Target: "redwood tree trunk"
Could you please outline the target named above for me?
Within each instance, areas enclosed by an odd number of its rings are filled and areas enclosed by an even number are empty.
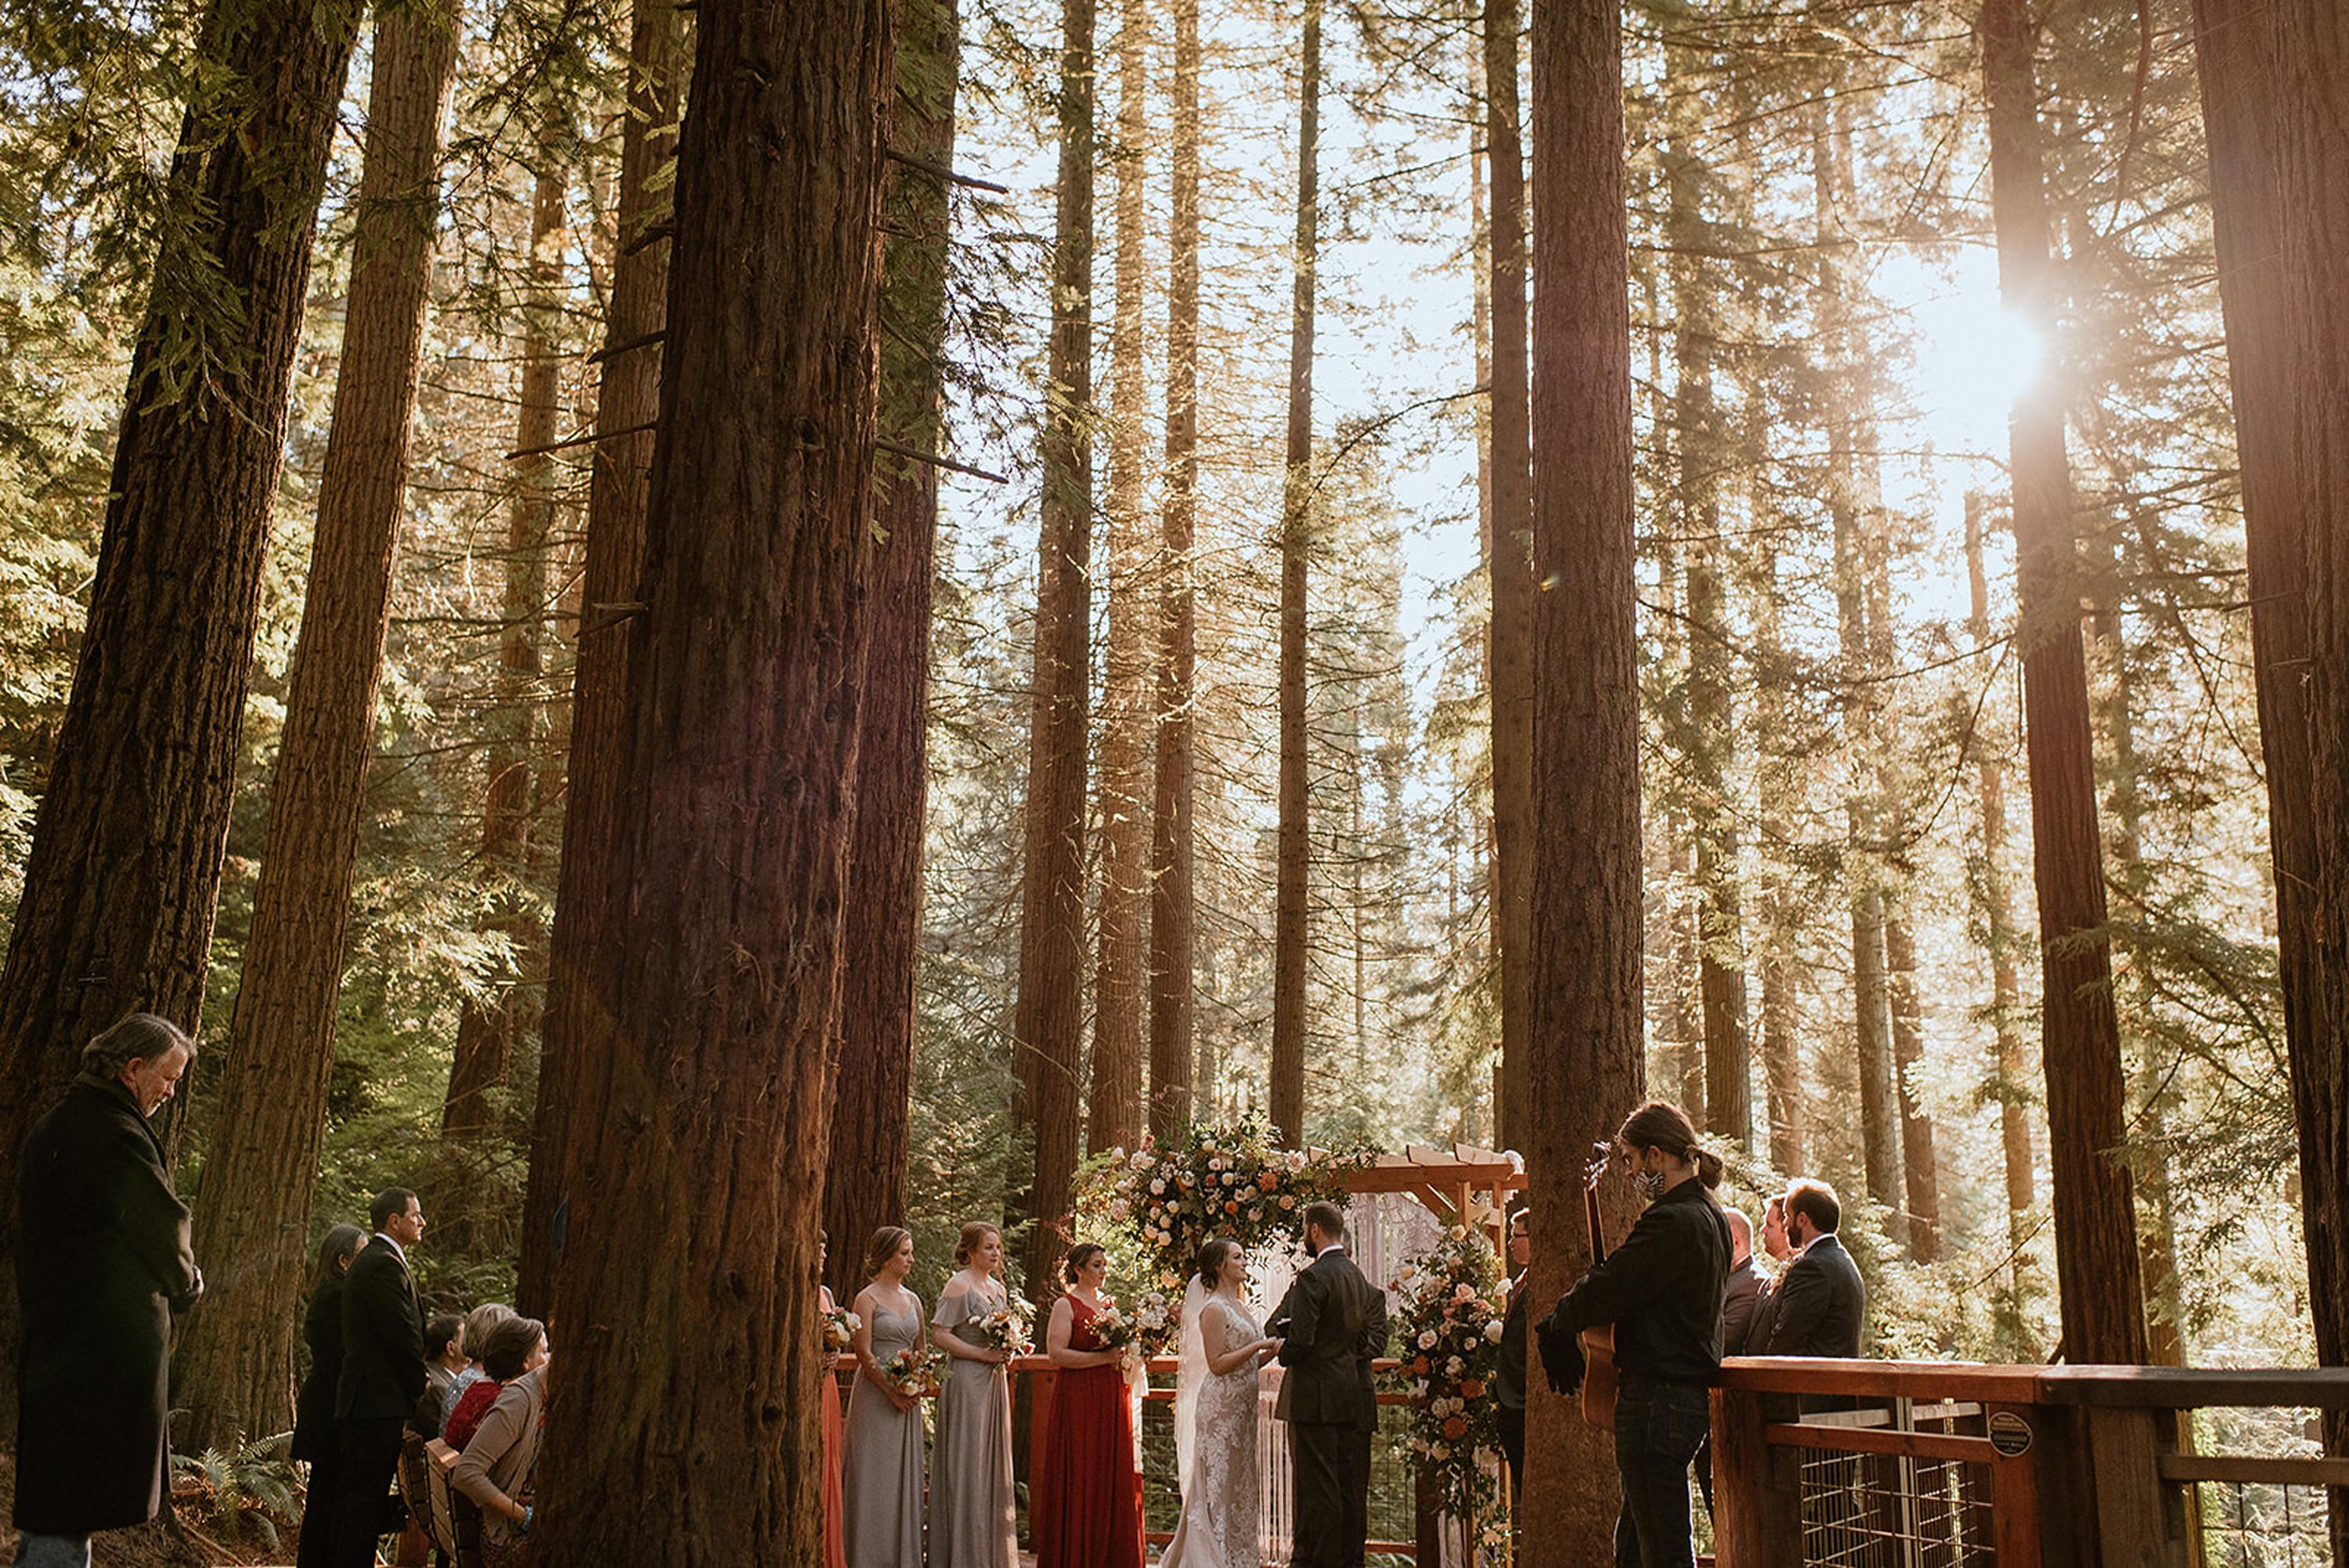
[[[1913,1077],[1924,1056],[1921,1013],[1913,934],[1906,919],[1897,916],[1888,919],[1885,929],[1895,1070],[1902,1135],[1901,1142],[1909,1247],[1913,1260],[1921,1264],[1934,1262],[1940,1254],[1938,1171],[1933,1125],[1914,1091]]]
[[[1491,170],[1490,264],[1490,536],[1486,543],[1490,606],[1488,649],[1494,816],[1493,924],[1500,980],[1501,1070],[1496,1133],[1500,1147],[1524,1150],[1528,1142],[1530,1019],[1534,963],[1531,948],[1533,579],[1528,551],[1532,517],[1524,158],[1521,141],[1518,72],[1519,9],[1515,0],[1486,0],[1483,20],[1486,148]]]
[[[355,9],[281,0],[214,0],[193,47],[198,79],[163,194],[175,216],[155,269],[159,281],[134,348],[86,629],[27,858],[0,992],[0,1232],[13,1233],[18,1163],[26,1132],[78,1072],[80,1047],[129,1010],[149,1010],[196,1027],[202,1005],[264,562],[321,184],[357,18]],[[191,346],[182,293],[204,273],[237,324]],[[16,1314],[13,1248],[0,1255],[0,1395],[15,1386]]]
[[[569,1189],[563,1166],[571,1102],[571,1065],[588,1027],[594,998],[590,982],[608,911],[606,884],[618,810],[618,759],[626,717],[630,631],[643,567],[647,486],[654,443],[648,425],[658,413],[660,364],[656,340],[666,317],[669,248],[666,242],[641,243],[651,215],[667,202],[651,185],[673,143],[688,57],[685,15],[667,0],[638,0],[634,10],[613,270],[595,417],[596,441],[589,492],[559,886],[549,945],[549,969],[517,1292],[519,1308],[536,1316],[551,1309],[554,1274]]]
[[[2349,1365],[2349,1218],[2338,1201],[2349,1167],[2349,443],[2341,389],[2349,382],[2349,209],[2338,182],[2349,147],[2349,35],[2336,8],[2320,0],[2197,0],[2195,13],[2216,232],[2242,478],[2255,668],[2267,777],[2283,999],[2299,1150],[2312,1313],[2320,1362]],[[2334,1556],[2349,1562],[2349,1488],[2330,1492]],[[2327,1414],[2327,1449],[2349,1454],[2349,1411]]]
[[[1309,574],[1312,541],[1312,373],[1318,242],[1318,147],[1321,0],[1305,0],[1301,33],[1299,150],[1286,459],[1280,548],[1278,811],[1274,978],[1269,1108],[1274,1130],[1291,1148],[1303,1145],[1309,892],[1308,680]]]
[[[855,897],[845,909],[846,951],[856,955],[843,975],[824,1214],[836,1296],[853,1298],[867,1239],[877,1227],[903,1222],[907,1170],[926,791],[926,724],[938,474],[934,466],[884,459],[878,515],[854,847]],[[949,201],[942,181],[902,163],[892,171],[883,311],[896,331],[881,339],[881,422],[884,438],[906,449],[936,453],[940,442],[940,351],[945,316]],[[952,165],[954,99],[959,59],[955,0],[899,0],[895,146],[939,169]]]
[[[1535,602],[1534,1012],[1529,1166],[1534,1174],[1534,1300],[1547,1307],[1590,1262],[1577,1191],[1593,1141],[1608,1138],[1643,1092],[1639,717],[1620,9],[1612,0],[1536,0],[1532,10],[1534,273],[1540,281],[1533,318],[1534,562],[1537,579],[1551,586]],[[1529,1563],[1547,1568],[1607,1561],[1617,1501],[1612,1488],[1591,1483],[1612,1465],[1609,1441],[1536,1378],[1528,1410],[1526,1491],[1519,1522]],[[1609,1191],[1619,1226],[1629,1203],[1619,1183]]]
[[[1117,50],[1119,89],[1115,268],[1108,477],[1108,635],[1103,689],[1104,719],[1099,774],[1101,886],[1088,1148],[1094,1153],[1138,1144],[1143,1113],[1142,1052],[1151,799],[1146,780],[1153,696],[1148,552],[1144,539],[1143,445],[1144,171],[1147,9],[1142,0],[1122,0]]]
[[[2066,1360],[2142,1364],[2147,1346],[2130,1175],[2113,1154],[2122,1141],[2125,1097],[2109,955],[2080,609],[2081,593],[2058,377],[2045,370],[2012,409],[2010,433],[2027,743],[2043,977],[2043,1057],[2048,1094],[2061,1315]],[[2042,174],[2033,56],[2038,31],[2028,0],[1985,0],[1978,26],[1982,46],[1992,158],[1992,202],[2003,303],[2039,328],[2052,361],[2057,304]]]
[[[1158,707],[1152,823],[1152,901],[1150,924],[1150,1131],[1162,1141],[1192,1119],[1194,1101],[1195,905],[1194,822],[1195,787],[1195,611],[1194,552],[1197,478],[1200,73],[1199,0],[1174,0],[1174,49],[1172,83],[1173,132],[1165,450],[1166,490],[1162,523]]]
[[[782,4],[702,0],[692,100],[680,138],[660,413],[647,507],[642,615],[633,621],[609,916],[590,985],[589,1031],[571,1063],[573,1205],[554,1310],[564,1328],[562,1393],[549,1407],[533,1552],[558,1563],[813,1566],[822,1560],[816,1235],[829,1139],[824,1119],[854,813],[869,557],[883,153],[891,78],[890,9],[876,0]]]
[[[439,198],[440,128],[458,46],[456,15],[398,5],[378,11],[365,148],[340,366],[320,488],[312,557],[247,944],[221,1074],[196,1219],[197,1253],[209,1265],[204,1310],[187,1318],[176,1347],[172,1398],[190,1414],[179,1441],[191,1453],[282,1430],[290,1423],[295,1334],[321,1145],[395,546],[401,515]]]
[[[1043,466],[1019,970],[1015,1014],[1015,1125],[1033,1141],[1033,1175],[1018,1208],[1035,1222],[1028,1242],[1027,1279],[1047,1281],[1066,1226],[1077,1150],[1085,905],[1084,824],[1089,688],[1092,346],[1091,282],[1093,250],[1094,0],[1064,0],[1059,113],[1059,161],[1048,415],[1042,442]]]

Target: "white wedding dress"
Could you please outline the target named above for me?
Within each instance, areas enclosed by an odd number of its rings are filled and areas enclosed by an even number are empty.
[[[1234,1299],[1198,1292],[1195,1281],[1184,1315],[1184,1366],[1176,1415],[1184,1507],[1175,1532],[1160,1560],[1160,1568],[1260,1568],[1258,1461],[1259,1370],[1257,1357],[1249,1357],[1229,1373],[1216,1377],[1206,1369],[1206,1346],[1224,1356],[1261,1337],[1260,1325]]]

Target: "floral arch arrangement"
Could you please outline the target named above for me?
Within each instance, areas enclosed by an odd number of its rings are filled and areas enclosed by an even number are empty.
[[[1491,1392],[1507,1305],[1500,1261],[1487,1238],[1478,1231],[1454,1225],[1438,1244],[1406,1262],[1391,1288],[1400,1296],[1397,1377],[1413,1397],[1409,1462],[1439,1498],[1446,1514],[1486,1527],[1489,1546],[1498,1511],[1496,1480],[1490,1462],[1499,1448],[1497,1409]],[[1506,1525],[1496,1538],[1506,1546]]]

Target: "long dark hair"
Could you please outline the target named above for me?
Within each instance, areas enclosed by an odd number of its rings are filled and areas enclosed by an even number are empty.
[[[1724,1164],[1717,1153],[1701,1144],[1690,1118],[1677,1106],[1659,1100],[1650,1100],[1627,1117],[1617,1135],[1619,1145],[1635,1151],[1654,1146],[1677,1158],[1693,1162],[1705,1188],[1718,1188],[1724,1175]]]
[[[340,1277],[345,1268],[367,1241],[367,1233],[356,1224],[345,1222],[331,1226],[320,1242],[309,1285],[309,1294],[314,1295],[326,1284]]]

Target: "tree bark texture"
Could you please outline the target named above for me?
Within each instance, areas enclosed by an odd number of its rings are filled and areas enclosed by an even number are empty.
[[[1312,448],[1312,377],[1319,225],[1318,171],[1321,0],[1304,0],[1300,42],[1299,148],[1287,436],[1279,553],[1278,765],[1274,979],[1269,1109],[1274,1130],[1289,1147],[1303,1147],[1309,922],[1309,738],[1308,723],[1309,577],[1313,542]]]
[[[2344,390],[2349,387],[2349,324],[2342,292],[2349,284],[2349,211],[2338,181],[2349,144],[2344,101],[2349,90],[2349,28],[2336,8],[2320,0],[2196,0],[2195,16],[2220,268],[2242,476],[2255,669],[2271,814],[2270,831],[2313,1326],[2320,1362],[2349,1365],[2349,1219],[2338,1200],[2349,1168],[2349,429],[2344,429]],[[2349,1488],[2330,1492],[2334,1557],[2349,1562]],[[2328,1451],[2349,1454],[2349,1412],[2327,1415]]]
[[[1032,1142],[1032,1174],[1019,1208],[1034,1222],[1028,1243],[1027,1278],[1047,1281],[1066,1229],[1078,1140],[1085,897],[1084,829],[1089,699],[1092,344],[1091,285],[1094,225],[1094,0],[1063,0],[1052,325],[1049,347],[1050,390],[1042,445],[1043,468],[1019,972],[1015,1014],[1015,1124]]]
[[[613,270],[595,423],[597,435],[590,480],[559,881],[549,945],[548,978],[517,1291],[520,1310],[541,1316],[549,1310],[570,1189],[563,1163],[568,1131],[571,1063],[592,1024],[594,967],[608,914],[607,880],[619,807],[618,763],[626,719],[631,627],[643,569],[646,508],[654,436],[647,427],[659,413],[661,357],[657,338],[666,320],[669,245],[638,242],[668,201],[652,183],[672,149],[690,55],[686,15],[668,0],[636,0],[633,12]]]
[[[868,1236],[905,1215],[927,772],[928,669],[938,503],[938,469],[885,458],[876,498],[877,521],[853,856],[854,897],[845,908],[845,950],[855,956],[843,975],[824,1208],[835,1295],[843,1302],[854,1296]],[[881,309],[893,328],[881,338],[880,424],[885,438],[907,449],[936,453],[941,442],[941,359],[951,213],[947,185],[924,170],[899,162],[892,168]],[[951,167],[959,47],[956,0],[898,0],[897,97],[891,144],[936,168]]]
[[[128,1011],[150,1010],[191,1029],[199,1024],[266,550],[325,164],[357,26],[357,9],[281,0],[212,0],[193,48],[199,95],[189,103],[163,196],[174,214],[132,358],[86,627],[26,862],[0,991],[0,1230],[13,1231],[18,1163],[26,1132],[78,1071],[80,1047]],[[0,1259],[0,1393],[15,1386],[16,1308],[13,1250]],[[186,302],[192,286],[218,310],[191,324]]]
[[[1896,913],[1886,920],[1885,934],[1894,1061],[1900,1121],[1905,1199],[1911,1258],[1920,1264],[1935,1262],[1940,1254],[1940,1192],[1933,1123],[1920,1104],[1914,1081],[1925,1055],[1914,936],[1906,919]]]
[[[1534,0],[1531,17],[1535,303],[1532,321],[1533,523],[1535,652],[1532,1140],[1526,1151],[1535,1181],[1534,1300],[1553,1302],[1590,1262],[1578,1200],[1579,1176],[1594,1141],[1609,1138],[1643,1091],[1639,710],[1620,10],[1611,0]],[[1609,1440],[1536,1379],[1527,1416],[1529,1467],[1519,1523],[1529,1565],[1554,1568],[1607,1561],[1617,1501],[1612,1487],[1590,1484],[1612,1464]],[[1619,1227],[1629,1208],[1619,1182],[1608,1192]]]
[[[1150,761],[1154,570],[1145,532],[1143,449],[1145,255],[1144,211],[1148,8],[1142,0],[1121,0],[1117,57],[1119,88],[1116,217],[1108,468],[1108,626],[1099,783],[1101,882],[1088,1147],[1093,1153],[1138,1144],[1143,1119],[1143,1037],[1151,806]]]
[[[570,1066],[572,1211],[554,1301],[564,1330],[561,1397],[550,1402],[533,1553],[568,1565],[815,1565],[822,1560],[816,1235],[829,1141],[824,1115],[853,826],[870,536],[883,152],[892,77],[890,8],[877,0],[779,4],[701,0],[692,98],[679,142],[660,417],[647,502],[642,615],[629,623],[628,688],[605,930],[590,984],[590,1031]]]
[[[2011,410],[2010,435],[2026,728],[2043,976],[2043,1059],[2048,1096],[2060,1306],[2066,1360],[2142,1364],[2147,1352],[2131,1178],[2115,1154],[2122,1141],[2125,1093],[2112,982],[2081,614],[2081,589],[2058,379],[2045,370]],[[2052,360],[2057,307],[2042,171],[2033,56],[2039,30],[2027,0],[1984,0],[1978,25],[1983,55],[1992,159],[1992,204],[2003,304],[2039,329]]]
[[[1490,168],[1490,530],[1485,544],[1491,604],[1487,651],[1494,807],[1492,918],[1498,965],[1501,1029],[1501,1090],[1496,1130],[1501,1147],[1523,1150],[1528,1138],[1531,984],[1532,732],[1532,618],[1536,591],[1528,552],[1532,515],[1524,153],[1518,87],[1520,12],[1516,0],[1486,0],[1483,18],[1485,142]]]
[[[439,204],[440,128],[457,54],[457,17],[422,5],[378,9],[342,353],[319,490],[311,564],[235,1008],[219,1076],[196,1220],[197,1253],[209,1264],[203,1310],[187,1318],[176,1345],[173,1398],[190,1416],[179,1440],[190,1453],[283,1430],[290,1424],[296,1330],[320,1153],[395,550],[404,506],[409,441]]]
[[[1198,0],[1174,0],[1174,46],[1171,87],[1173,143],[1165,432],[1165,479],[1159,582],[1159,654],[1152,833],[1150,953],[1150,1132],[1163,1141],[1190,1121],[1194,1106],[1195,917],[1195,560],[1198,420],[1200,48]]]

